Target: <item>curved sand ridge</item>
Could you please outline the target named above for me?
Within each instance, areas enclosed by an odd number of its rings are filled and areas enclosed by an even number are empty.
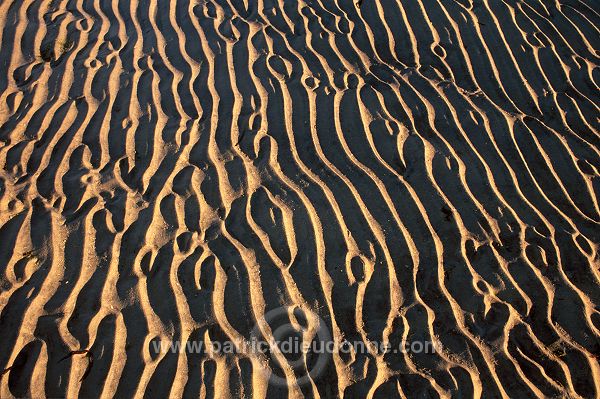
[[[1,397],[289,397],[587,397],[600,396],[599,186],[600,182],[598,69],[600,40],[598,4],[592,0],[528,1],[412,0],[383,1],[151,0],[7,0],[0,3],[0,273],[0,343]],[[151,343],[244,341],[255,331],[269,338],[276,326],[257,322],[277,308],[289,309],[289,323],[314,332],[319,324],[336,340],[398,344],[435,341],[436,353],[334,353],[326,368],[305,378],[299,370],[269,359],[267,368],[287,383],[270,384],[261,356],[151,352]]]

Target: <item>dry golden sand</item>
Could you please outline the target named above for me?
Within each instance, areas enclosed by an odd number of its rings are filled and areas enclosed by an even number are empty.
[[[594,0],[84,0],[0,0],[0,344],[0,397],[226,397],[467,398],[598,397],[600,393],[600,209],[600,93],[600,3]],[[334,341],[383,343],[395,347],[416,342],[435,342],[436,352],[333,352],[322,366],[308,353],[295,365],[283,354],[151,351],[153,343],[248,341],[255,332],[265,340],[284,331],[310,343],[323,329]]]

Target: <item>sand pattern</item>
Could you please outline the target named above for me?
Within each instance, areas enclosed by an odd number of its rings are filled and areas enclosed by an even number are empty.
[[[0,9],[0,397],[242,397],[451,398],[598,397],[600,393],[600,211],[597,198],[600,187],[600,10],[596,0],[132,0],[3,0]],[[334,341],[384,342],[394,346],[417,341],[437,343],[436,353],[333,353],[325,368],[300,379],[310,364],[297,368],[258,355],[205,353],[152,353],[152,342],[247,340],[266,313],[287,308],[290,323],[307,332],[325,326]],[[261,370],[265,366],[287,383],[275,385]],[[272,332],[267,322],[257,330],[267,338]]]

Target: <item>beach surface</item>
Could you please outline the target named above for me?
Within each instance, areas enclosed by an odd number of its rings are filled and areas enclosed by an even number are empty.
[[[0,397],[165,398],[596,398],[600,396],[600,30],[600,4],[595,0],[0,0]],[[350,344],[352,350],[286,350],[279,344],[285,337],[304,343]],[[261,351],[243,347],[254,340],[274,344]]]

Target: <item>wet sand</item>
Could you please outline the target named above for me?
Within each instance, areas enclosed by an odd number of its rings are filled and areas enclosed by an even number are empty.
[[[598,397],[600,393],[600,211],[597,197],[600,189],[600,15],[594,0],[372,0],[256,0],[7,0],[0,2],[0,256],[0,398],[14,397],[403,398],[453,398]],[[281,354],[155,351],[152,346],[184,342],[247,342],[255,333],[264,340],[291,333],[310,343],[323,330],[336,342],[380,343],[395,348],[434,342],[436,351],[355,351],[329,354],[324,365],[307,353],[294,363]]]

